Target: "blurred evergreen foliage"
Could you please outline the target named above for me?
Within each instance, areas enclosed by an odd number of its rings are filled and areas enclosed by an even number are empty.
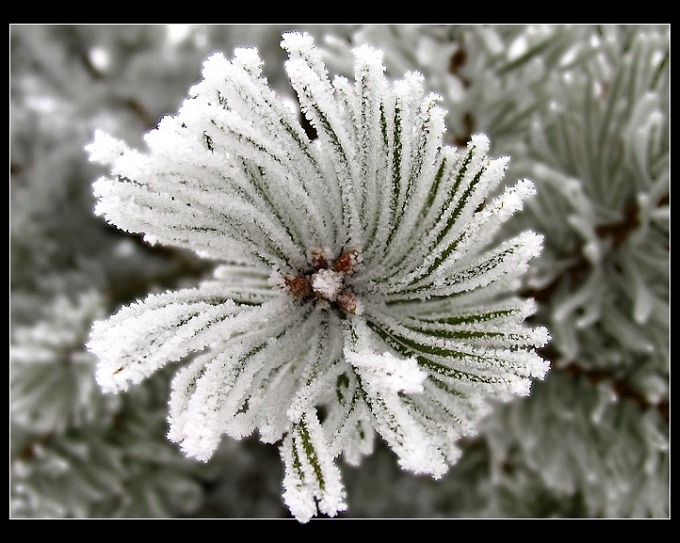
[[[537,185],[538,195],[512,228],[530,228],[545,234],[545,251],[534,263],[523,292],[540,302],[535,322],[549,327],[554,341],[542,352],[554,366],[545,382],[536,384],[531,397],[501,406],[487,418],[479,436],[465,444],[463,459],[439,482],[401,472],[383,446],[359,468],[345,468],[351,517],[669,517],[669,475],[670,27],[661,25],[489,26],[335,26],[295,27],[316,35],[332,72],[350,74],[353,46],[366,42],[384,50],[389,76],[420,70],[430,88],[442,95],[453,144],[463,145],[473,133],[485,132],[492,141],[492,154],[512,156],[507,181],[529,176]],[[254,442],[225,442],[216,457],[206,465],[189,461],[165,439],[168,372],[162,372],[123,398],[102,397],[93,380],[94,361],[83,347],[92,321],[147,293],[193,283],[211,270],[189,253],[148,246],[108,227],[92,214],[91,181],[101,172],[87,161],[83,148],[99,127],[133,144],[165,114],[175,112],[189,87],[200,78],[201,61],[216,49],[230,55],[234,47],[257,45],[265,62],[265,72],[273,86],[286,93],[281,67],[280,35],[288,26],[179,26],[17,25],[10,27],[11,231],[11,345],[10,349],[11,509],[12,517],[287,517],[280,499],[280,463],[276,451]]]

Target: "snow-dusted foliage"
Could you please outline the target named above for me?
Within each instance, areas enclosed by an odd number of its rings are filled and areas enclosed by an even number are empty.
[[[532,228],[545,236],[545,251],[532,262],[522,294],[536,298],[539,309],[533,320],[550,328],[554,340],[542,353],[552,361],[552,373],[531,399],[499,408],[480,431],[481,439],[467,449],[463,464],[479,463],[471,481],[465,469],[457,468],[446,481],[447,488],[465,488],[466,495],[457,494],[456,504],[472,499],[475,507],[450,506],[465,516],[665,516],[668,512],[668,450],[660,444],[668,440],[670,187],[669,26],[659,25],[378,26],[331,29],[324,41],[332,51],[326,57],[332,65],[347,74],[351,47],[368,42],[385,49],[388,71],[418,69],[444,98],[449,132],[456,141],[466,141],[473,130],[485,131],[493,144],[493,152],[514,157],[506,175],[511,179],[527,176],[536,182],[538,196],[528,201],[527,210],[508,223],[509,232]],[[591,417],[589,398],[600,395],[612,399],[605,418]],[[631,450],[624,461],[614,454],[619,433]],[[537,445],[549,439],[553,449],[567,452],[545,459],[546,450]],[[653,420],[654,432],[628,432],[637,425],[647,427]],[[554,431],[567,420],[579,421],[564,432]],[[559,394],[565,385],[580,391],[569,397]],[[594,469],[586,469],[594,457],[605,459]],[[621,483],[635,478],[635,485]]]
[[[354,49],[365,43],[384,51],[385,76],[397,80],[410,70],[419,72],[427,89],[441,95],[447,127],[443,142],[464,147],[476,131],[489,136],[491,156],[511,155],[505,180],[532,178],[538,194],[501,229],[499,241],[529,228],[544,235],[544,251],[532,260],[519,296],[535,297],[537,310],[530,323],[550,328],[553,340],[540,354],[551,361],[551,372],[527,397],[497,407],[476,426],[477,436],[459,441],[463,456],[438,480],[401,470],[391,449],[367,427],[340,463],[349,517],[663,517],[669,514],[669,156],[669,27],[664,25],[436,25],[315,25],[295,27],[315,35],[329,72],[354,79]],[[259,445],[256,436],[243,440],[224,439],[209,463],[195,462],[167,439],[168,388],[177,368],[169,365],[123,395],[101,395],[95,381],[95,357],[84,348],[91,323],[142,296],[195,285],[215,264],[190,252],[159,244],[152,246],[111,227],[94,214],[91,181],[102,169],[82,152],[97,127],[135,147],[162,116],[175,111],[187,88],[200,77],[201,61],[213,51],[257,46],[268,82],[281,98],[296,103],[284,70],[285,53],[279,46],[285,27],[269,25],[10,25],[11,279],[10,379],[11,515],[17,517],[98,517],[107,516],[288,517],[280,497],[283,466],[277,448]],[[386,352],[355,360],[354,372],[390,367],[395,394],[418,395],[420,368],[413,358]],[[334,306],[337,300],[361,314],[362,299],[342,294],[343,276],[327,265],[307,281],[290,276],[291,288],[319,293]],[[318,420],[325,428],[338,427],[343,412],[319,403]],[[302,418],[307,399],[301,394],[289,409]],[[286,289],[284,274],[271,274],[270,286]]]
[[[595,384],[577,376],[557,371],[550,378],[536,386],[530,398],[508,405],[495,417],[487,419],[483,430],[490,446],[491,456],[491,480],[510,496],[532,488],[547,488],[553,502],[579,504],[569,516],[617,518],[659,518],[667,515],[670,484],[668,476],[670,444],[663,413],[640,402],[636,402],[612,392],[612,384],[605,379]],[[508,516],[512,508],[502,503],[490,504],[486,516]],[[547,447],[546,443],[563,445]],[[546,417],[552,424],[543,423]],[[469,515],[480,514],[470,510]]]
[[[139,152],[99,131],[89,149],[91,159],[110,166],[111,175],[95,181],[96,213],[124,231],[143,234],[147,242],[188,249],[219,264],[212,279],[194,288],[153,294],[94,324],[87,347],[98,356],[97,381],[108,392],[127,390],[167,364],[195,355],[175,374],[170,398],[168,435],[190,457],[208,461],[225,435],[238,439],[257,433],[263,442],[280,443],[284,468],[284,498],[292,513],[304,523],[319,512],[332,516],[346,509],[346,498],[336,461],[341,454],[353,465],[372,450],[374,431],[390,446],[403,469],[440,478],[461,454],[455,441],[474,432],[489,400],[529,394],[532,378],[543,378],[549,366],[533,350],[549,341],[546,329],[522,324],[537,307],[515,294],[530,259],[541,253],[541,237],[529,230],[496,244],[501,227],[535,191],[528,180],[497,192],[509,160],[488,158],[489,140],[475,135],[464,149],[444,145],[445,113],[418,73],[407,73],[399,82],[386,79],[380,52],[366,45],[355,49],[354,78],[330,77],[314,42],[307,34],[287,33],[282,44],[289,56],[285,66],[303,114],[316,132],[312,140],[302,127],[296,112],[270,88],[262,74],[262,62],[255,49],[237,49],[231,61],[216,53],[204,63],[203,80],[192,88],[177,115],[165,117],[145,138],[149,151]]]
[[[12,331],[10,361],[11,416],[14,424],[38,433],[62,432],[69,425],[81,426],[95,418],[100,410],[106,412],[111,399],[103,402],[93,378],[95,357],[82,349],[92,320],[103,316],[102,302],[96,293],[86,293],[75,303],[61,297],[45,309],[44,319],[32,326],[17,326]],[[61,394],[52,394],[57,389]]]
[[[188,461],[166,438],[162,419],[167,413],[167,375],[160,374],[126,397],[103,396],[95,381],[96,358],[85,347],[92,320],[149,291],[173,285],[210,267],[186,252],[151,248],[136,238],[116,232],[92,213],[93,199],[91,181],[101,168],[88,162],[82,148],[92,138],[93,126],[102,127],[130,140],[138,138],[185,95],[187,86],[199,77],[201,60],[216,47],[233,47],[232,38],[241,43],[266,43],[274,33],[280,42],[280,32],[264,27],[225,32],[217,28],[204,39],[188,36],[178,43],[163,26],[11,25],[10,148],[11,153],[10,216],[10,342],[11,516],[18,517],[152,517],[195,514],[207,496],[202,481],[218,476],[206,466]],[[146,398],[154,386],[164,391]],[[229,454],[227,463],[239,455]]]
[[[638,386],[657,401],[668,392],[662,384],[648,382],[653,373],[668,374],[670,170],[669,165],[669,104],[668,35],[662,30],[651,27],[626,35],[604,34],[599,52],[589,64],[589,72],[567,71],[551,83],[558,97],[548,110],[535,117],[531,128],[528,154],[515,165],[523,172],[539,177],[545,189],[533,203],[530,218],[556,242],[535,265],[531,282],[539,296],[554,290],[549,299],[550,322],[555,338],[554,346],[568,362],[581,359],[581,364],[592,369],[605,367],[639,374]],[[557,232],[555,215],[569,226]]]
[[[14,518],[32,517],[36,518],[168,517],[195,513],[204,499],[199,477],[206,475],[202,465],[188,463],[174,445],[165,441],[163,419],[166,411],[159,397],[167,389],[167,375],[158,380],[121,398],[108,398],[117,402],[116,410],[76,425],[37,435],[16,424],[12,428],[12,474],[11,513]]]

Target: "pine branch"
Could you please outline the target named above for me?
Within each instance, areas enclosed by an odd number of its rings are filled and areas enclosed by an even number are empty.
[[[281,43],[290,56],[285,66],[301,108],[317,138],[311,142],[296,114],[283,105],[262,76],[262,62],[255,50],[238,49],[230,62],[218,53],[205,61],[202,81],[195,86],[175,117],[166,117],[146,137],[148,153],[137,152],[99,131],[88,149],[93,160],[110,166],[111,174],[95,181],[96,213],[128,233],[143,234],[146,242],[189,250],[222,264],[196,288],[151,295],[94,324],[87,347],[100,358],[95,378],[104,390],[117,393],[141,382],[168,363],[194,357],[175,376],[170,397],[169,436],[189,456],[205,462],[213,456],[224,433],[238,440],[257,432],[265,443],[281,442],[286,504],[303,523],[318,513],[334,516],[345,509],[344,491],[335,459],[343,453],[352,464],[371,451],[373,429],[393,448],[403,469],[440,478],[461,454],[454,441],[473,432],[488,400],[529,394],[531,380],[543,378],[549,366],[534,351],[550,339],[545,329],[522,324],[536,307],[515,298],[517,280],[541,250],[541,237],[529,231],[490,247],[494,236],[535,192],[532,182],[523,180],[491,199],[505,172],[507,158],[489,159],[487,137],[473,135],[465,151],[444,146],[445,122],[438,96],[425,93],[423,77],[412,72],[396,83],[385,78],[382,53],[366,46],[355,49],[354,85],[344,78],[331,79],[311,36],[288,33]],[[113,295],[119,298],[144,285],[131,284]],[[189,261],[184,276],[205,270]],[[329,411],[329,417],[320,423],[318,412]],[[164,276],[150,278],[157,285]]]

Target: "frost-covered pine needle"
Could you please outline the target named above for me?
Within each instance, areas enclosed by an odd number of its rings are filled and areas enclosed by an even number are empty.
[[[148,242],[187,248],[219,263],[213,279],[190,289],[151,295],[94,324],[88,346],[99,358],[97,380],[105,392],[118,392],[138,383],[168,363],[194,356],[176,373],[169,402],[169,436],[189,456],[207,462],[225,434],[239,440],[256,432],[264,443],[279,443],[284,467],[284,501],[302,523],[319,513],[333,516],[346,509],[346,497],[336,460],[341,455],[352,465],[371,452],[375,432],[394,450],[403,469],[440,478],[460,455],[456,440],[475,433],[476,422],[488,410],[487,401],[529,394],[531,379],[544,377],[549,365],[534,352],[549,340],[547,330],[523,325],[536,306],[514,294],[530,259],[541,251],[541,236],[529,231],[494,245],[499,229],[535,190],[526,179],[493,196],[504,175],[507,158],[489,159],[487,137],[475,135],[464,150],[443,145],[444,113],[415,72],[394,83],[385,78],[381,52],[364,45],[355,50],[355,79],[331,78],[310,36],[289,32],[281,43],[289,54],[286,70],[303,112],[319,136],[311,141],[295,114],[268,85],[261,72],[262,63],[255,49],[238,49],[231,61],[216,53],[204,63],[203,76],[175,116],[165,118],[146,137],[148,152],[140,153],[100,132],[88,149],[93,160],[110,166],[111,175],[95,181],[96,213],[123,230],[142,234]]]

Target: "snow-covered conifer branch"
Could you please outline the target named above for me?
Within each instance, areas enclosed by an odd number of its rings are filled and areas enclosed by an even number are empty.
[[[534,351],[550,340],[546,329],[523,324],[536,307],[514,295],[531,259],[541,252],[541,237],[530,230],[495,244],[500,228],[536,190],[526,179],[492,197],[503,178],[508,158],[489,159],[489,140],[483,135],[474,136],[465,150],[444,145],[445,113],[418,73],[407,73],[399,82],[387,79],[380,52],[366,45],[355,50],[354,80],[331,78],[310,35],[289,32],[281,43],[289,56],[285,68],[305,116],[319,137],[311,142],[292,111],[284,105],[262,75],[262,62],[255,50],[238,49],[232,61],[217,53],[204,62],[203,80],[194,86],[176,116],[166,117],[145,137],[148,149],[143,153],[99,132],[89,150],[93,160],[109,165],[112,173],[95,181],[96,213],[123,230],[144,234],[146,241],[186,248],[220,263],[213,278],[192,289],[151,295],[94,324],[88,346],[99,358],[98,381],[106,391],[127,390],[168,363],[195,355],[175,376],[170,397],[169,436],[187,455],[207,462],[225,434],[239,440],[256,432],[263,442],[280,442],[284,468],[284,502],[303,523],[318,513],[334,516],[346,508],[345,492],[336,462],[339,455],[355,466],[372,449],[375,432],[394,450],[403,469],[440,478],[461,455],[455,441],[474,432],[488,400],[529,394],[532,379],[543,378],[549,367]]]

